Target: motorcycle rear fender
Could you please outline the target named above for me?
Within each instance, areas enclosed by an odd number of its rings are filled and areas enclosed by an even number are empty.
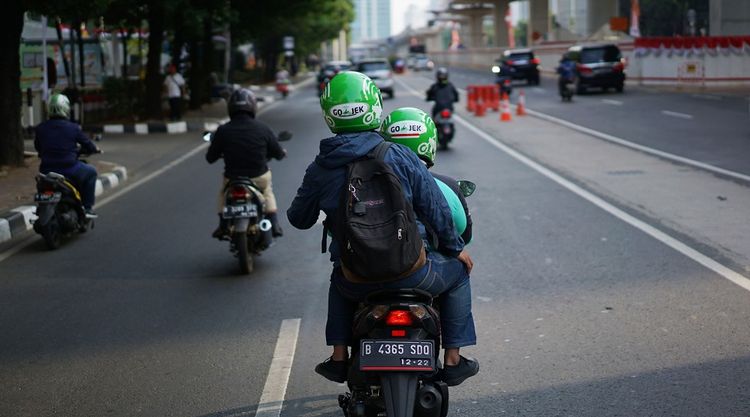
[[[236,219],[233,219],[230,224],[229,227],[231,231],[235,233],[242,232],[246,232],[248,229],[250,223],[250,219],[248,218],[240,218]]]
[[[36,207],[36,212],[37,218],[34,222],[34,227],[42,227],[47,225],[50,221],[54,215],[56,210],[57,204],[38,204]]]
[[[390,417],[413,417],[415,408],[417,389],[418,375],[414,373],[396,372],[386,373],[381,374],[381,386],[383,390],[383,397],[385,402],[387,415]]]

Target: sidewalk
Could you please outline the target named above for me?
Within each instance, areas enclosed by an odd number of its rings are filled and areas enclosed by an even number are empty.
[[[157,169],[170,161],[173,155],[180,155],[201,144],[200,133],[185,134],[186,130],[181,131],[144,134],[134,133],[105,134],[100,142],[96,143],[105,153],[88,158],[88,162],[96,167],[99,174],[97,189],[97,196],[120,185],[129,178],[137,178],[152,170]],[[26,156],[24,167],[0,167],[0,237],[0,245],[27,233],[33,220],[35,184],[34,178],[38,172],[39,161],[33,147],[33,140],[25,140]],[[227,120],[226,103],[222,100],[204,106],[201,110],[187,112],[182,123],[191,126],[200,126],[198,131],[213,130]],[[271,99],[259,103],[260,110],[275,100]],[[312,79],[308,77],[296,84],[297,88]]]

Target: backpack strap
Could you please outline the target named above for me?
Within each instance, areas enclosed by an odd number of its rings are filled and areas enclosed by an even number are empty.
[[[323,221],[323,228],[321,242],[321,253],[324,254],[327,252],[327,233],[329,229],[327,225],[327,219]]]
[[[368,157],[379,160],[383,163],[385,155],[391,144],[391,143],[384,140],[371,150],[367,155]]]

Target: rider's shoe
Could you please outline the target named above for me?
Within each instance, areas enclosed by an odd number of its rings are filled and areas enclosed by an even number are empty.
[[[84,210],[85,212],[85,217],[88,219],[94,219],[98,218],[98,214],[92,209],[90,208],[88,208]]]
[[[335,361],[330,357],[315,367],[315,372],[333,382],[342,383],[346,381],[347,373],[347,361]]]
[[[449,386],[455,386],[460,384],[467,379],[477,374],[479,370],[479,364],[477,360],[473,358],[468,358],[461,356],[458,364],[454,366],[444,366],[441,377],[442,381],[446,383]]]

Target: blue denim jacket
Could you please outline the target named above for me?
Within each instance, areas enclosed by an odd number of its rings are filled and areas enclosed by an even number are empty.
[[[71,175],[82,162],[78,162],[78,148],[79,144],[83,153],[96,153],[96,146],[83,132],[80,125],[64,119],[53,118],[38,125],[35,129],[36,135],[34,145],[41,159],[39,171],[43,173],[54,171],[64,175]]]
[[[293,226],[300,229],[308,229],[316,224],[321,210],[331,219],[335,217],[346,177],[346,164],[365,155],[384,139],[373,131],[337,135],[320,141],[320,152],[308,167],[300,187],[287,213],[288,219]],[[439,244],[438,250],[447,256],[456,257],[463,248],[464,244],[454,227],[450,209],[440,189],[424,165],[419,160],[413,151],[401,145],[392,144],[384,158],[385,162],[390,165],[400,180],[406,199],[411,202],[418,220],[430,224],[437,235]],[[339,252],[336,242],[332,241],[329,247],[332,262],[337,266],[339,259]]]

